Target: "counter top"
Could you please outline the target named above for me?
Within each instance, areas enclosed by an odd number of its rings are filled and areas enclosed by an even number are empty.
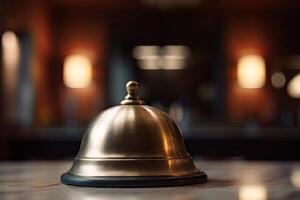
[[[33,200],[37,199],[50,200],[68,199],[73,200],[77,199],[82,200],[112,200],[116,199],[129,200],[167,199],[186,200],[213,200],[220,199],[225,200],[237,199],[241,200],[294,199],[300,199],[300,162],[265,162],[261,161],[257,162],[251,161],[203,161],[195,159],[196,165],[207,173],[209,178],[208,183],[188,186],[156,188],[91,188],[84,187],[67,186],[60,183],[59,176],[70,167],[71,162],[37,162],[33,161],[27,162],[0,162],[0,200],[21,199],[23,200],[28,199]]]

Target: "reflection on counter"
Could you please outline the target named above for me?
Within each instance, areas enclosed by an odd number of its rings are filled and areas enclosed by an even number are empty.
[[[262,185],[244,185],[246,186],[241,186],[241,188],[239,190],[239,200],[267,200],[267,189]]]
[[[296,187],[300,188],[300,168],[296,168],[291,171],[290,179],[293,185]]]

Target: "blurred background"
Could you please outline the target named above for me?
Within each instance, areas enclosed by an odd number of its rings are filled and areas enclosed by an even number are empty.
[[[28,0],[24,1],[10,0],[0,0],[0,9],[1,62],[0,93],[0,160],[71,159],[76,155],[83,132],[93,118],[101,111],[111,106],[118,105],[126,94],[125,85],[128,80],[138,80],[142,86],[140,95],[148,105],[154,106],[170,114],[180,127],[188,149],[191,155],[211,159],[288,160],[300,160],[300,2],[280,0],[250,1],[226,0],[96,0]]]

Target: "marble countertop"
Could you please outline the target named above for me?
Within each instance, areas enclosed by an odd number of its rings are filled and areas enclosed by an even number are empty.
[[[28,199],[33,200],[41,199],[46,200],[57,200],[61,199],[66,200],[73,200],[77,199],[82,200],[112,200],[116,199],[129,200],[153,200],[164,199],[187,200],[213,200],[220,199],[225,200],[229,199],[250,200],[271,200],[276,199],[300,200],[300,162],[282,162],[226,161],[201,161],[196,159],[196,165],[207,173],[209,178],[209,182],[204,184],[176,187],[154,188],[92,188],[71,186],[67,186],[60,183],[60,175],[70,167],[71,162],[0,162],[0,200],[16,200],[20,199],[24,200]]]

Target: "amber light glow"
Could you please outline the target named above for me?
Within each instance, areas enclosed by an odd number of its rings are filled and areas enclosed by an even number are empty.
[[[266,75],[265,63],[264,58],[258,55],[247,55],[241,57],[238,62],[238,72],[237,76],[240,87],[245,88],[252,89],[257,88],[261,88],[265,85]]]
[[[89,86],[91,84],[92,80],[92,66],[91,62],[88,57],[87,57],[83,55],[71,55],[67,57],[66,58],[64,62],[63,78],[65,86],[71,88],[85,88]]]

